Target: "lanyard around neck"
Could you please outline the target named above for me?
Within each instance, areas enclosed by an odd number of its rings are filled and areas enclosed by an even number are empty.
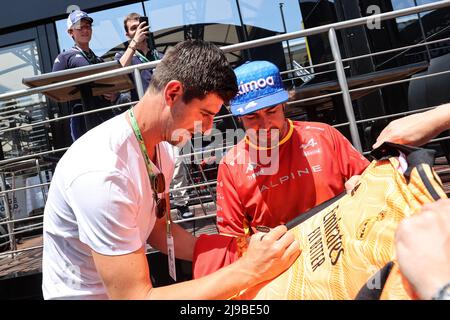
[[[150,62],[150,61],[147,57],[137,50],[136,49],[135,54],[139,60],[143,63]],[[159,56],[158,52],[154,49],[152,50],[150,50],[153,57],[153,61],[159,60]]]
[[[85,51],[80,48],[77,46],[73,47],[78,51],[79,51],[82,56],[87,60],[89,64],[96,64],[97,62],[97,58],[93,52],[91,51],[93,56],[91,60],[86,54]]]
[[[130,108],[128,112],[129,114],[131,124],[135,135],[139,143],[141,151],[144,157],[148,174],[150,179],[152,176],[156,175],[156,172],[160,170],[156,167],[150,159],[140,130],[132,108]],[[164,217],[165,215],[166,229],[166,233],[171,236],[171,223],[172,223],[171,219],[170,214],[167,214],[167,208]]]
[[[131,124],[135,135],[139,143],[142,155],[143,155],[146,164],[147,172],[149,176],[149,177],[153,176],[159,171],[155,164],[151,161],[149,156],[140,130],[136,119],[132,108],[130,108],[128,112],[129,114]]]
[[[136,50],[135,53],[135,54],[139,60],[143,63],[150,62],[147,57],[143,55],[143,54]]]

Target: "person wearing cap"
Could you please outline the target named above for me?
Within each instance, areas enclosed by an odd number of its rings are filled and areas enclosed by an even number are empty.
[[[199,279],[156,288],[152,285],[146,252],[147,244],[169,255],[169,273],[176,279],[175,258],[192,260],[196,237],[171,221],[168,190],[173,171],[173,158],[168,144],[181,145],[196,132],[204,132],[211,129],[214,117],[224,103],[229,101],[237,93],[236,78],[223,52],[211,43],[198,40],[190,40],[179,43],[168,51],[156,68],[149,88],[139,102],[127,111],[97,126],[73,143],[60,160],[54,172],[44,211],[43,235],[42,286],[44,299],[227,299],[244,289],[272,279],[288,268],[300,254],[299,244],[284,226],[279,226],[264,236],[256,235],[250,242],[246,257],[212,275]]]
[[[93,19],[86,13],[79,10],[75,10],[70,13],[67,19],[67,31],[69,35],[74,41],[73,47],[60,53],[56,58],[54,62],[52,72],[81,67],[104,62],[102,58],[97,56],[88,46],[92,36],[92,27]],[[74,117],[70,119],[71,134],[73,142],[86,132],[85,123],[83,117]],[[109,93],[102,96],[94,98],[96,108],[100,108],[108,106],[117,98],[118,93]],[[104,111],[84,116],[91,117],[93,123],[99,124],[110,118],[114,115],[112,111]],[[78,113],[82,111],[82,107],[79,101],[72,101],[72,113]]]
[[[219,165],[217,183],[217,223],[220,234],[236,236],[253,234],[258,226],[274,227],[286,223],[302,213],[339,194],[345,190],[345,183],[349,189],[357,177],[369,164],[368,160],[359,153],[341,133],[327,124],[314,122],[292,121],[285,118],[284,111],[289,93],[284,89],[279,70],[274,64],[266,61],[255,61],[246,63],[235,69],[239,89],[239,93],[231,102],[232,115],[239,117],[246,131],[246,137],[226,153]]]

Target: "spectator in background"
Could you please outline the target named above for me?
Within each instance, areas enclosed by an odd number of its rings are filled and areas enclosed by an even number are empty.
[[[144,22],[139,22],[140,15],[137,13],[129,13],[124,20],[124,27],[126,36],[128,39],[128,45],[125,51],[116,54],[115,59],[119,61],[123,67],[139,64],[162,59],[163,55],[159,53],[155,48],[150,48],[149,41],[149,26]],[[176,157],[173,180],[170,188],[175,189],[187,186],[186,169],[179,157],[179,148],[173,147],[174,156]],[[174,206],[177,209],[179,218],[190,218],[194,215],[190,210],[188,206],[188,200],[187,189],[173,192]],[[128,92],[122,93],[116,103],[119,104],[139,100],[136,88]],[[152,76],[152,69],[144,69],[140,71],[144,93],[146,91],[150,83]],[[134,82],[134,77],[131,78]]]
[[[194,213],[189,209],[188,203],[189,197],[187,193],[187,189],[177,190],[184,187],[188,185],[187,174],[187,169],[182,157],[180,157],[180,148],[173,146],[174,155],[175,161],[174,172],[171,184],[172,194],[174,206],[178,213],[179,218],[184,219],[190,218],[194,216]]]
[[[162,55],[158,53],[155,48],[149,48],[149,27],[145,22],[139,23],[140,14],[136,13],[131,13],[124,18],[124,27],[126,36],[128,39],[128,44],[125,51],[116,54],[115,59],[119,61],[123,67],[131,65],[137,65],[139,64],[162,59]],[[147,89],[152,78],[152,69],[144,69],[140,71],[144,93]],[[136,89],[134,89],[129,92],[121,95],[119,103],[123,103],[140,100],[139,99]]]
[[[92,36],[92,27],[93,19],[86,13],[82,11],[76,10],[69,14],[67,21],[67,31],[69,35],[74,41],[73,47],[60,53],[55,60],[52,71],[58,71],[86,66],[104,62],[102,58],[98,57],[88,46]],[[109,119],[114,115],[112,111],[103,111],[80,117],[74,117],[70,119],[71,135],[74,142],[77,139],[87,131],[85,124],[84,117],[90,117],[91,122],[97,125]],[[111,102],[116,100],[118,93],[111,93],[98,97],[94,97],[95,107],[100,108],[111,105]],[[73,101],[71,104],[73,114],[82,112],[83,108],[79,101]]]

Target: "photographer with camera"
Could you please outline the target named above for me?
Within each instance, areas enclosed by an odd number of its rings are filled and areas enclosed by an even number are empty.
[[[115,59],[120,61],[122,66],[135,65],[152,61],[162,59],[163,55],[158,52],[149,31],[149,26],[148,17],[141,16],[137,13],[131,13],[124,18],[124,27],[129,43],[125,52],[116,54]],[[187,189],[172,192],[175,208],[177,208],[178,216],[182,219],[190,218],[194,216],[188,205],[188,198]],[[175,169],[172,184],[173,188],[178,189],[187,185],[187,173],[185,167],[179,158],[175,164]],[[132,89],[130,92],[122,93],[116,103],[119,104],[139,100],[136,89]],[[147,89],[152,77],[152,69],[144,69],[140,71],[144,93]],[[179,151],[175,146],[173,152],[179,157]]]
[[[149,28],[148,18],[140,16],[138,13],[131,13],[125,17],[124,24],[125,34],[129,40],[128,45],[125,51],[116,54],[115,59],[119,61],[123,67],[131,65],[135,65],[148,62],[162,59],[162,55],[157,51],[150,35]],[[152,76],[152,69],[145,69],[140,71],[144,92],[147,90]],[[121,94],[120,101],[116,103],[123,103],[140,100],[139,99],[136,89],[132,89],[128,95]]]

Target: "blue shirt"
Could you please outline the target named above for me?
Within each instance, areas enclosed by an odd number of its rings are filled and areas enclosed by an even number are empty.
[[[94,54],[92,50],[88,53],[84,52],[80,49],[74,47],[60,53],[55,60],[52,70],[53,72],[86,66],[93,64],[105,62],[104,60]],[[70,119],[71,137],[72,135],[73,142],[87,131],[84,122],[84,118],[80,117],[74,117]],[[114,116],[113,111],[105,111],[87,115],[83,116],[91,118],[91,123],[99,124]],[[94,101],[94,109],[110,106],[112,104],[101,96],[93,97]],[[82,111],[80,100],[75,100],[70,103],[73,115]]]
[[[150,83],[152,77],[153,71],[153,69],[142,69],[144,70],[140,70],[141,78],[144,92],[146,91]],[[137,65],[143,63],[145,63],[135,54],[134,54],[131,60],[131,65]],[[131,97],[132,101],[135,101],[139,99],[137,93],[136,89],[132,89],[131,92]],[[124,53],[125,52],[117,52],[115,56],[115,60],[120,60]],[[162,59],[163,55],[159,53],[159,59]],[[136,84],[134,82],[134,77],[131,77],[133,82],[136,88]]]
[[[96,56],[91,50],[90,54],[93,56],[91,61],[88,60],[86,53],[82,52],[76,48],[71,48],[64,51],[58,55],[54,62],[52,72],[86,66],[91,64],[105,62],[101,58]]]

